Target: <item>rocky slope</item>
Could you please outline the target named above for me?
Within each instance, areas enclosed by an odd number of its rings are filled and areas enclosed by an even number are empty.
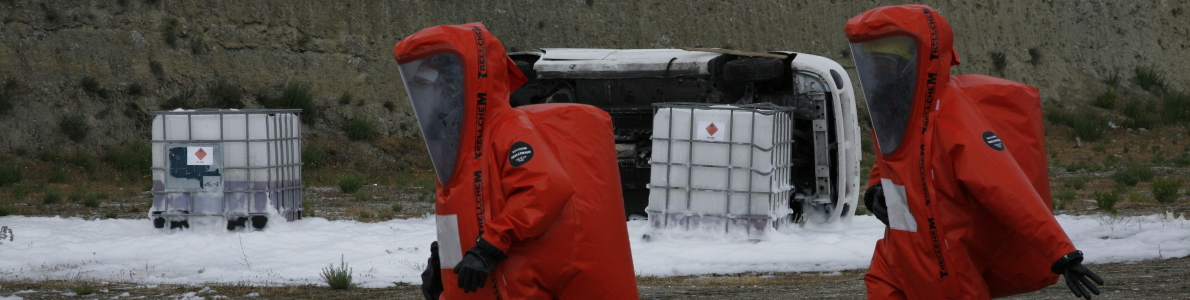
[[[416,130],[390,49],[401,38],[431,25],[483,21],[514,52],[546,47],[662,48],[689,46],[721,47],[748,50],[790,50],[826,56],[851,65],[842,26],[847,19],[874,6],[894,4],[890,1],[698,1],[524,0],[468,1],[173,1],[169,0],[61,1],[0,0],[0,72],[11,106],[0,115],[0,152],[26,154],[49,148],[94,151],[107,144],[148,140],[148,112],[181,103],[189,107],[213,106],[209,90],[220,80],[231,84],[243,94],[239,100],[246,108],[261,107],[260,99],[279,96],[286,83],[309,84],[318,118],[306,128],[306,136],[321,140],[342,140],[341,124],[352,117],[369,120],[385,137],[412,137]],[[1040,87],[1047,105],[1080,105],[1107,87],[1099,81],[1116,71],[1128,80],[1136,66],[1152,67],[1165,74],[1171,86],[1184,89],[1190,70],[1190,1],[1019,0],[986,2],[930,1],[955,28],[956,46],[964,62],[954,72],[999,75],[991,53],[1004,53],[1003,76]],[[61,119],[79,115],[93,129],[80,141],[71,140],[60,130]],[[349,104],[340,104],[344,94],[351,94]]]

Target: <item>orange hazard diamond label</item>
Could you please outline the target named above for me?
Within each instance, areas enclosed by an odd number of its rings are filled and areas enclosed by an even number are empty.
[[[702,128],[702,130],[694,130],[697,140],[710,141],[724,141],[724,132],[728,131],[725,122],[709,121],[699,121],[697,128]]]
[[[186,157],[187,165],[213,165],[215,159],[216,153],[214,147],[188,147],[187,152],[192,154]]]

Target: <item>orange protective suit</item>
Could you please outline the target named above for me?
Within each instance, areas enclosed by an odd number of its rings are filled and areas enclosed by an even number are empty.
[[[952,32],[947,22],[933,9],[922,4],[875,8],[848,20],[845,31],[855,54],[873,53],[891,58],[873,58],[873,64],[891,70],[899,58],[911,60],[902,73],[912,77],[905,92],[908,106],[870,94],[874,87],[897,79],[860,77],[873,119],[878,150],[870,184],[881,183],[888,207],[889,228],[877,243],[870,269],[865,279],[869,299],[985,299],[1036,290],[1055,283],[1058,277],[1049,270],[1052,264],[1075,249],[1052,214],[1049,204],[1047,176],[1036,89],[1021,84],[984,76],[950,76],[949,69],[960,61],[952,45]],[[873,107],[894,112],[889,116],[880,115]],[[913,43],[908,48],[897,45],[901,40]],[[858,65],[862,55],[856,55]]]
[[[393,49],[439,177],[436,199],[439,252],[444,290],[440,299],[637,299],[637,293],[619,184],[610,116],[597,108],[576,104],[534,105],[512,108],[508,101],[509,94],[526,81],[494,36],[480,22],[461,25],[430,27],[403,39]],[[480,237],[507,255],[488,276],[485,287],[468,294],[457,286],[457,275],[450,270],[463,258],[463,252],[474,246]]]

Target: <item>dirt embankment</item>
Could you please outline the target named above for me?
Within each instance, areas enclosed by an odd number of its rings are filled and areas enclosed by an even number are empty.
[[[9,110],[0,105],[0,153],[30,154],[44,148],[95,151],[103,145],[148,139],[147,112],[180,103],[190,107],[217,106],[209,97],[216,82],[225,81],[241,92],[237,101],[247,108],[260,107],[264,99],[279,97],[286,83],[308,83],[318,119],[306,128],[307,137],[341,139],[343,125],[347,119],[360,118],[370,121],[383,137],[405,137],[416,133],[391,52],[392,44],[419,29],[433,25],[482,21],[513,50],[522,51],[545,47],[659,48],[689,46],[723,47],[750,50],[790,50],[826,56],[850,65],[848,47],[842,32],[845,20],[867,9],[893,2],[709,1],[513,1],[505,0],[446,4],[440,1],[354,2],[330,1],[189,1],[152,0],[102,1],[30,1],[0,0],[0,79],[12,81]],[[964,63],[954,71],[997,75],[1039,86],[1047,103],[1081,103],[1106,87],[1098,81],[1116,70],[1127,76],[1137,66],[1153,67],[1166,74],[1171,86],[1182,87],[1190,72],[1190,23],[1186,23],[1190,3],[1183,1],[1019,1],[976,2],[924,1],[938,8],[955,28],[956,45]],[[93,130],[79,141],[69,139],[60,128],[62,118],[79,115]],[[991,53],[1003,53],[1003,62],[998,68]]]

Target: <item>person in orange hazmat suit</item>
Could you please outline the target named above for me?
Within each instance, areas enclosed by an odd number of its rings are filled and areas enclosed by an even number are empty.
[[[505,53],[502,45],[480,22],[458,25],[429,27],[403,39],[393,48],[395,58],[438,179],[436,202],[437,241],[431,245],[431,256],[423,276],[423,296],[430,299],[638,299],[622,203],[610,116],[598,108],[577,104],[532,105],[512,108],[508,95],[527,80]]]
[[[1083,258],[1053,216],[1046,199],[1037,191],[1049,187],[1036,185],[1030,180],[1045,180],[1036,177],[1039,162],[1044,170],[1045,159],[1028,159],[1026,150],[1018,155],[1013,150],[1036,148],[1011,143],[1041,143],[1040,137],[1029,140],[1018,136],[1040,136],[1038,120],[994,124],[998,119],[988,119],[988,114],[1012,114],[1008,109],[979,110],[983,98],[1007,99],[1013,94],[995,94],[997,86],[1036,96],[1036,88],[984,76],[949,76],[950,67],[960,62],[952,43],[952,30],[935,9],[920,4],[874,8],[847,21],[845,29],[873,126],[877,154],[864,204],[888,226],[882,239],[878,241],[865,281],[869,299],[986,299],[1031,291],[1056,283],[1058,274],[1064,275],[1069,288],[1077,296],[1089,299],[1103,280],[1081,264]],[[1013,139],[1002,139],[996,134],[997,126],[1006,127]]]

